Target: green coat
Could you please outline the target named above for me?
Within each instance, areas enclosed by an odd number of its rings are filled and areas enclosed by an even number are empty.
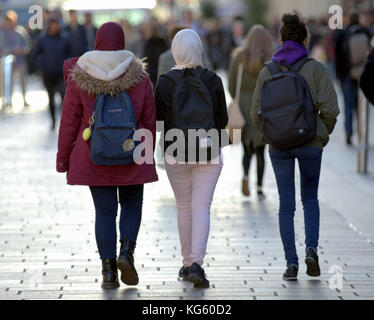
[[[301,68],[300,73],[306,80],[310,88],[315,107],[318,111],[316,137],[304,146],[307,146],[322,149],[326,146],[329,140],[329,136],[332,132],[337,121],[337,116],[340,114],[336,92],[328,70],[322,63],[313,60],[308,62]],[[269,71],[265,66],[259,75],[255,91],[254,90],[252,101],[254,107],[252,110],[251,115],[254,125],[259,128],[260,124],[260,120],[257,112],[261,103],[261,89],[265,81],[271,77],[271,75]],[[283,71],[287,69],[282,66]]]
[[[243,71],[243,75],[240,92],[239,105],[246,122],[245,126],[242,132],[242,143],[249,147],[252,143],[254,147],[260,147],[264,145],[262,137],[258,129],[253,124],[251,120],[252,99],[252,95],[255,89],[257,79],[251,77],[246,67],[244,65]],[[235,97],[236,85],[238,72],[239,62],[237,56],[231,59],[228,72],[228,85],[230,94],[234,100]]]

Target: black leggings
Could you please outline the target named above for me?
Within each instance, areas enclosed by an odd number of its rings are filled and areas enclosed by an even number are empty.
[[[253,154],[256,154],[257,166],[257,186],[262,186],[264,172],[265,166],[265,159],[264,155],[265,149],[265,145],[263,146],[257,147],[257,148],[252,145],[247,146],[243,144],[244,153],[243,157],[243,161],[242,163],[243,165],[244,175],[248,175],[250,166],[251,159]]]
[[[59,93],[61,97],[61,101],[63,100],[65,92],[64,81],[62,76],[55,76],[44,73],[43,76],[43,81],[46,88],[48,94],[49,104],[49,109],[51,117],[54,126],[56,120],[55,113],[55,109],[56,109],[55,105],[54,98],[56,92],[60,92]]]

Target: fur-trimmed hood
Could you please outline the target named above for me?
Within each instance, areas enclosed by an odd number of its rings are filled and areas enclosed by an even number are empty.
[[[134,56],[132,52],[126,50],[112,51],[97,51],[90,51],[81,56],[77,62],[70,75],[74,81],[81,90],[85,91],[90,95],[96,95],[101,93],[113,95],[117,94],[123,91],[128,90],[140,83],[144,76],[146,76],[146,65],[143,61]]]

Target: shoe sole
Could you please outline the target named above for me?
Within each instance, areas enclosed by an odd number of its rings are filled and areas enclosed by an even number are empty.
[[[210,286],[210,284],[208,280],[204,281],[200,279],[202,278],[195,276],[191,275],[187,277],[187,281],[189,281],[193,283],[195,288],[209,288]]]
[[[283,277],[283,280],[288,281],[297,281],[297,277],[287,277],[289,278]]]
[[[190,281],[188,279],[188,275],[179,275],[181,274],[178,275],[179,277],[180,278],[184,281]]]
[[[134,267],[129,263],[127,259],[123,258],[119,258],[117,263],[117,267],[121,272],[121,281],[127,285],[137,285],[139,281],[138,275]]]
[[[117,281],[117,283],[103,283],[101,284],[101,288],[105,290],[111,290],[116,289],[121,286],[120,285]]]
[[[307,269],[306,274],[309,276],[315,277],[319,277],[321,274],[320,269],[317,262],[316,262],[314,258],[310,257],[307,257],[305,260],[306,266],[307,264]]]

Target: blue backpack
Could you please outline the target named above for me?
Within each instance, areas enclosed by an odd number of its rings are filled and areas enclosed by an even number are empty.
[[[91,140],[91,159],[95,164],[108,166],[117,165],[128,165],[134,162],[133,155],[134,149],[140,142],[132,140],[137,127],[136,119],[132,103],[129,95],[126,91],[114,96],[100,94],[96,97],[93,116],[94,123]]]

